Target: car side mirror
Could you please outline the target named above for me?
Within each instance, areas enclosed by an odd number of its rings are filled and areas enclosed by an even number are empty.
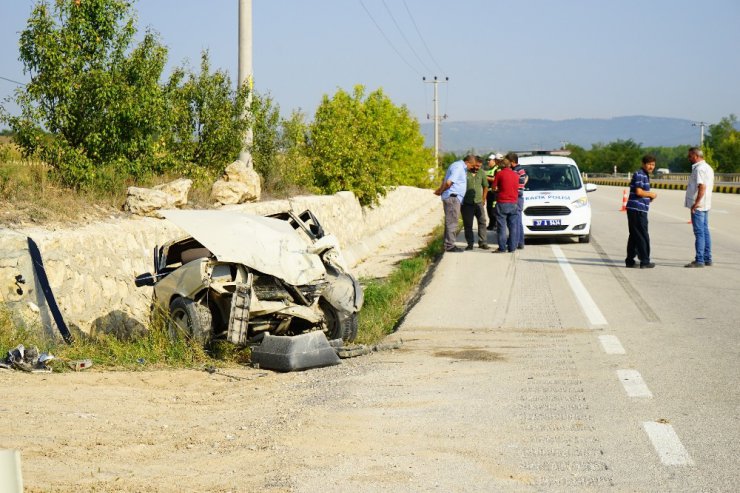
[[[598,187],[597,186],[596,184],[591,183],[587,183],[585,186],[586,193],[596,191]]]
[[[156,278],[150,273],[140,274],[140,275],[136,276],[135,281],[135,287],[150,286],[154,286]]]

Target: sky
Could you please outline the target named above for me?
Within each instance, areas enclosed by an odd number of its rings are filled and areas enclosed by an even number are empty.
[[[433,85],[421,79],[449,80],[438,85],[439,111],[450,121],[597,118],[638,115],[679,118],[714,123],[731,114],[740,115],[740,0],[253,0],[253,70],[256,91],[271,95],[285,117],[299,108],[310,120],[324,96],[362,84],[368,93],[379,88],[397,105],[405,105],[422,124],[434,113]],[[165,76],[177,65],[198,69],[201,50],[209,50],[212,67],[226,70],[236,84],[238,65],[238,0],[135,0],[140,32],[150,27],[170,51]],[[0,25],[0,100],[12,95],[18,84],[30,80],[18,58],[18,38],[36,1],[30,0],[0,0],[2,15]],[[16,106],[5,103],[12,113]]]

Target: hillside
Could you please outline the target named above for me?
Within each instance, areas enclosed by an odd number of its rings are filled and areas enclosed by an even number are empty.
[[[445,151],[460,152],[471,150],[484,152],[495,149],[499,150],[548,149],[559,148],[563,142],[575,144],[588,149],[595,143],[609,143],[620,139],[625,140],[630,139],[645,146],[660,146],[693,145],[698,144],[700,132],[698,127],[693,127],[691,120],[672,118],[641,116],[627,116],[607,119],[589,119],[585,118],[562,120],[529,119],[515,120],[441,122],[441,149]],[[422,132],[426,139],[427,145],[433,146],[433,123],[427,122],[421,124]]]

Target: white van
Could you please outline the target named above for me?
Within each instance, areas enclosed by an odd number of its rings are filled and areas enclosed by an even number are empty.
[[[527,170],[528,181],[524,189],[523,221],[525,237],[577,237],[580,243],[590,242],[591,222],[591,209],[587,195],[598,188],[593,184],[584,184],[580,171],[575,161],[568,157],[570,151],[532,151],[534,152],[519,152],[519,166]]]

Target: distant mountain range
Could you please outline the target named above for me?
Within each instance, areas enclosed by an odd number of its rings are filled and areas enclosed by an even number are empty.
[[[550,149],[560,148],[563,142],[575,144],[589,150],[594,143],[606,144],[620,139],[625,140],[631,139],[644,147],[657,146],[698,145],[700,137],[700,128],[692,126],[693,121],[684,119],[642,116],[626,116],[607,119],[588,119],[548,120],[534,119],[514,120],[442,122],[440,126],[440,152],[464,152],[470,150],[479,152],[517,150]],[[421,130],[429,147],[434,147],[433,123],[421,123]]]

